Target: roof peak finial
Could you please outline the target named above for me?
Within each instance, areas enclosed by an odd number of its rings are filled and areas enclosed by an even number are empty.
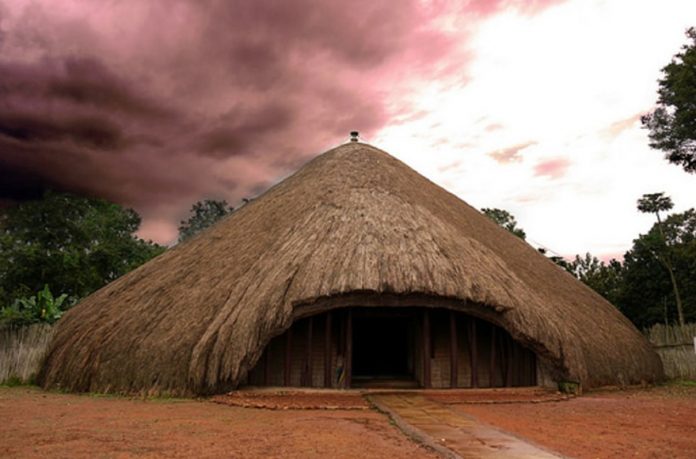
[[[350,134],[350,141],[353,142],[358,142],[359,132],[357,131],[351,131]]]

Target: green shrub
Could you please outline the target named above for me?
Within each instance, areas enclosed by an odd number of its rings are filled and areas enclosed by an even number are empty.
[[[558,388],[561,393],[571,395],[580,395],[582,392],[581,386],[578,382],[562,381],[558,383]]]
[[[68,295],[63,294],[55,298],[46,284],[44,288],[35,295],[30,297],[17,299],[9,306],[3,307],[0,311],[0,323],[13,326],[23,326],[35,323],[47,323],[51,324],[57,321],[62,315],[64,311],[62,308]]]

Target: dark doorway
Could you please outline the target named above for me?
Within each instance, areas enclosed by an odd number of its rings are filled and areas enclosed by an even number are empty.
[[[353,326],[353,357],[352,366],[353,380],[358,383],[362,380],[413,380],[413,364],[414,318],[409,315],[385,315],[373,314],[362,316],[355,314]]]
[[[435,308],[413,307],[347,307],[299,319],[284,333],[275,337],[267,346],[258,363],[249,373],[247,384],[265,386],[359,388],[457,388],[533,386],[537,384],[537,362],[535,353],[515,340],[504,328],[461,312]]]

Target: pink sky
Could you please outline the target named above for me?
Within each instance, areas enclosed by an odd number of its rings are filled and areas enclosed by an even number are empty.
[[[252,197],[295,170],[309,158],[346,140],[349,130],[359,129],[366,141],[384,149],[476,207],[500,207],[513,212],[532,243],[567,256],[588,251],[604,257],[622,255],[636,235],[649,229],[651,218],[635,211],[635,200],[645,192],[666,191],[680,210],[695,206],[696,178],[665,162],[660,152],[650,150],[638,116],[652,109],[660,70],[685,41],[684,31],[696,17],[696,1],[637,2],[628,0],[478,1],[323,2],[304,0],[277,2],[176,1],[0,0],[0,198],[16,200],[35,196],[47,187],[101,196],[135,208],[144,217],[140,235],[167,244],[176,238],[176,225],[194,201],[204,198],[226,198],[233,206],[244,197]]]

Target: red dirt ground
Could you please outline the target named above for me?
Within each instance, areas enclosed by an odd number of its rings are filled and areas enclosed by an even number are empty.
[[[255,390],[241,390],[222,395],[214,396],[211,400],[216,403],[247,408],[261,408],[279,410],[295,409],[310,410],[367,410],[371,407],[359,392],[332,391],[306,391],[257,389]]]
[[[433,453],[409,440],[381,414],[365,408],[363,398],[357,393],[308,391],[282,395],[279,391],[219,397],[216,402],[168,399],[143,400],[114,397],[81,396],[41,391],[35,388],[0,388],[0,457],[130,457],[134,456],[199,457],[406,457],[434,457]],[[534,390],[453,392],[424,391],[423,395],[503,430],[570,457],[587,458],[629,457],[648,458],[696,458],[696,387],[665,386],[657,388],[603,391],[564,401],[545,401],[541,403],[514,403],[520,400],[532,401],[549,400],[546,394]],[[226,406],[221,403],[267,405],[275,410]]]
[[[459,411],[472,415],[479,420],[571,457],[586,458],[696,458],[696,387],[667,386],[648,389],[631,389],[623,391],[603,391],[589,394],[567,401],[532,404],[468,405],[455,405]]]
[[[134,456],[163,457],[275,457],[279,458],[332,457],[357,457],[366,458],[389,457],[412,458],[434,458],[434,454],[408,439],[381,414],[371,410],[354,411],[296,410],[277,411],[234,407],[203,401],[156,399],[146,401],[115,397],[81,396],[46,392],[33,388],[0,388],[0,457],[130,457]]]
[[[437,402],[451,405],[466,404],[497,404],[518,403],[522,402],[529,403],[537,403],[566,400],[572,398],[572,396],[564,395],[556,391],[542,388],[532,387],[525,387],[523,388],[473,389],[441,390],[425,390],[421,393],[429,399]]]

